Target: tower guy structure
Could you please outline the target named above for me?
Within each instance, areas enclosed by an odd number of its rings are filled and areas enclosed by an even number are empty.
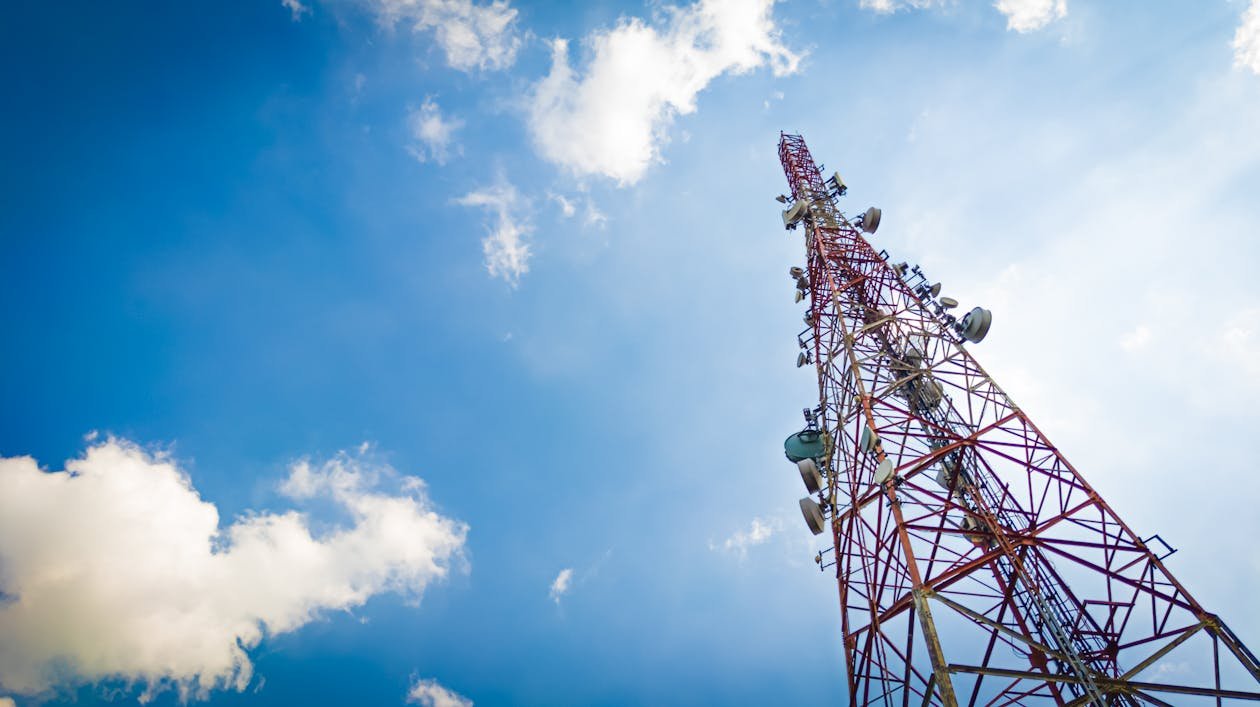
[[[881,213],[874,207],[850,221],[837,207],[847,188],[838,173],[825,179],[800,136],[783,134],[778,151],[791,193],[781,196],[785,227],[803,235],[807,263],[790,271],[806,309],[798,365],[816,369],[819,403],[805,412],[806,428],[788,438],[784,447],[810,492],[800,507],[813,533],[828,536],[833,544],[814,559],[837,578],[850,705],[1219,705],[1260,699],[1260,662],[1222,620],[1199,604],[1162,562],[1172,551],[1157,535],[1143,539],[1122,520],[973,358],[966,345],[983,340],[993,316],[979,306],[959,318],[952,313],[958,305],[916,267],[894,261],[863,238],[877,229]]]

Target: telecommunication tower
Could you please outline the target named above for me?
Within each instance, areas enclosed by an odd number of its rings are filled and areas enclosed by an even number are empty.
[[[807,265],[790,269],[799,300],[807,303],[797,366],[813,365],[817,373],[819,404],[805,411],[806,428],[786,439],[786,455],[797,465],[809,493],[799,504],[813,534],[828,534],[833,544],[814,559],[837,578],[850,705],[1208,705],[1260,699],[1260,662],[1218,616],[1201,607],[1162,561],[1174,551],[1157,536],[1142,538],[1128,526],[978,364],[965,345],[985,338],[993,316],[979,306],[956,318],[957,301],[943,295],[918,267],[896,262],[863,238],[878,228],[881,212],[873,208],[850,220],[837,207],[847,187],[838,173],[825,180],[800,135],[782,134],[778,151],[791,193],[780,197],[785,227],[803,233]]]

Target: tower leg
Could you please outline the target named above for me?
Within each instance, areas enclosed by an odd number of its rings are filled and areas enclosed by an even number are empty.
[[[958,703],[934,623],[932,618],[926,591],[920,586],[913,591],[914,606],[922,628],[933,670],[933,678],[930,684],[934,683],[944,707],[957,707]],[[931,699],[930,694],[924,698]]]

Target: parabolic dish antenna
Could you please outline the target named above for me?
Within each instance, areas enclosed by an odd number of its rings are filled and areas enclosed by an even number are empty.
[[[875,483],[881,485],[888,481],[893,475],[894,467],[891,459],[885,458],[877,467],[874,474],[874,479]]]
[[[966,340],[975,343],[981,342],[987,334],[991,325],[992,319],[992,311],[979,307],[975,307],[961,319],[959,331]]]
[[[817,493],[821,488],[823,479],[816,463],[813,459],[805,459],[797,462],[797,465],[806,488],[809,493]]]
[[[818,503],[810,498],[802,498],[799,502],[802,514],[808,527],[814,535],[822,534],[825,523],[822,510]]]
[[[879,226],[882,214],[881,210],[876,207],[870,207],[863,213],[862,218],[861,229],[868,234],[874,234]]]

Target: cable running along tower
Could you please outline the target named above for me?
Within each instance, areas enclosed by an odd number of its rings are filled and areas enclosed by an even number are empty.
[[[825,180],[800,136],[783,134],[778,151],[791,193],[781,196],[785,227],[804,236],[807,265],[790,269],[801,301],[807,302],[798,366],[812,365],[817,372],[819,404],[805,411],[806,427],[784,443],[788,459],[796,463],[810,495],[800,501],[805,520],[815,534],[828,534],[833,544],[815,558],[823,570],[834,569],[838,584],[849,704],[914,707],[929,705],[1218,705],[1259,699],[1260,662],[1217,616],[1204,609],[1162,563],[1173,551],[1157,535],[1142,539],[1121,519],[975,361],[965,346],[985,338],[992,314],[978,307],[959,318],[952,313],[957,304],[915,266],[894,262],[862,237],[877,229],[881,212],[873,208],[850,221],[836,206],[847,189],[838,173]]]

